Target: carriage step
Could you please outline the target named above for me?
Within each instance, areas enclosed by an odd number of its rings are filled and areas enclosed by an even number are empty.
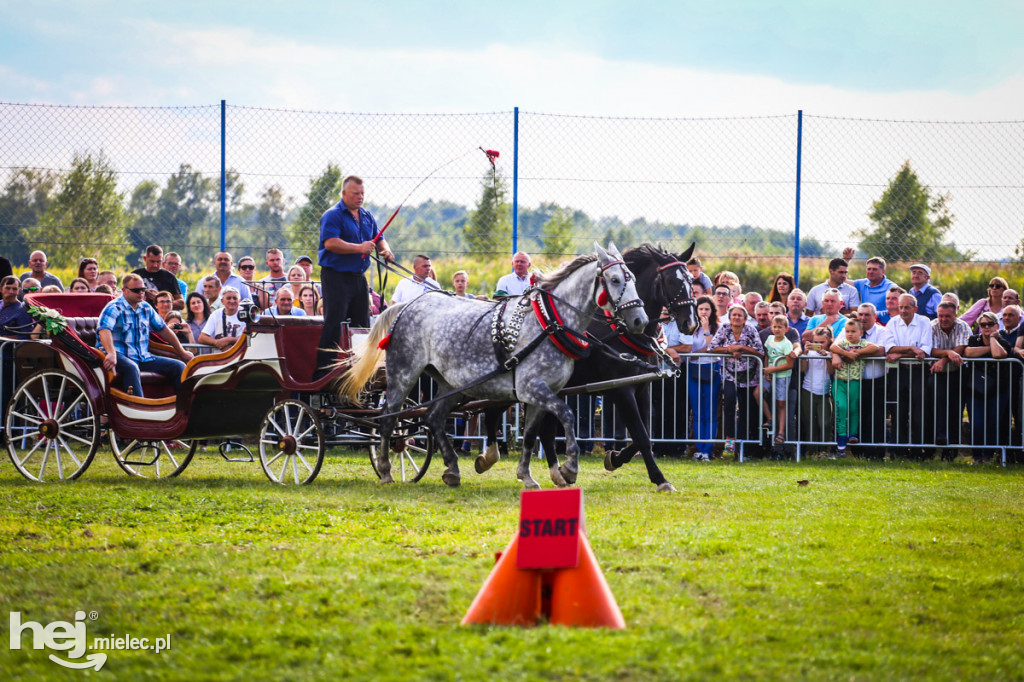
[[[254,455],[250,449],[242,443],[238,441],[225,441],[219,444],[219,453],[225,461],[231,462],[250,463],[255,461]],[[238,448],[244,451],[248,457],[234,457],[227,455],[229,448]]]

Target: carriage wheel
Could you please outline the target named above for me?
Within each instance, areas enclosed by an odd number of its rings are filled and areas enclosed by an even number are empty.
[[[81,381],[71,374],[57,370],[46,370],[24,380],[15,391],[9,406],[5,422],[8,452],[14,465],[21,474],[30,480],[41,482],[48,480],[73,480],[82,475],[90,465],[98,448],[100,436],[100,421],[91,404]]]
[[[169,440],[161,441],[127,438],[117,436],[111,429],[110,434],[111,447],[116,463],[128,474],[136,477],[158,479],[178,476],[188,465],[196,452],[198,441]]]
[[[302,485],[314,481],[322,466],[325,449],[325,437],[319,418],[306,404],[295,400],[285,400],[275,405],[268,412],[261,427],[259,439],[260,460],[263,470],[271,481],[284,485],[293,484]]]
[[[392,477],[403,482],[419,482],[426,473],[431,461],[435,445],[433,437],[423,423],[417,420],[401,420],[396,425],[392,433],[392,447],[389,452]],[[379,435],[375,430],[375,442],[370,445],[369,452],[370,460],[376,474],[380,477],[375,458],[379,444]],[[396,452],[396,445],[401,451]]]

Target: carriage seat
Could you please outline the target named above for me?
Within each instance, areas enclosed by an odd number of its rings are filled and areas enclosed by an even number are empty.
[[[67,317],[68,328],[81,344],[87,347],[95,360],[95,365],[90,361],[89,365],[96,367],[100,366],[105,356],[104,351],[96,346],[98,339],[98,317]],[[174,395],[171,385],[162,375],[151,372],[142,371],[140,375],[144,393],[148,397],[162,397]],[[120,378],[110,374],[107,379],[114,378],[110,385],[120,386]]]

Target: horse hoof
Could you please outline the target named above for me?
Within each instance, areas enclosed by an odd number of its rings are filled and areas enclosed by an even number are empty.
[[[475,457],[474,467],[477,474],[482,474],[489,470],[491,465],[490,465],[482,454]]]
[[[615,453],[615,451],[606,451],[604,459],[604,468],[608,471],[615,471],[619,466],[614,461],[613,456]]]
[[[571,485],[576,483],[577,478],[577,471],[568,469],[563,465],[558,466],[558,470],[567,485]]]
[[[567,487],[568,484],[562,475],[560,471],[560,467],[554,466],[549,469],[550,476],[553,482],[557,487],[562,488]]]
[[[461,482],[461,478],[460,474],[446,471],[442,476],[443,482],[450,487],[458,487]]]
[[[671,483],[666,481],[657,486],[656,492],[666,492],[668,493],[677,491]]]
[[[395,481],[391,474],[385,474],[380,477],[380,484],[393,484]]]

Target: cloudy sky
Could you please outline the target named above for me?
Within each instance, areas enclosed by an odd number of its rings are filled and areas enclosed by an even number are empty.
[[[276,181],[293,200],[330,161],[374,179],[373,200],[394,205],[426,174],[450,157],[480,144],[501,149],[507,177],[514,106],[524,113],[519,172],[519,206],[552,202],[584,209],[592,215],[721,226],[745,224],[789,230],[795,226],[794,179],[798,109],[804,117],[801,235],[844,246],[868,223],[870,208],[905,159],[933,191],[951,194],[956,221],[949,237],[987,257],[1001,257],[1019,240],[1024,218],[1020,179],[1024,173],[1024,0],[890,0],[542,1],[490,2],[486,0],[249,1],[0,0],[0,101],[89,106],[88,110],[8,106],[0,127],[0,153],[7,166],[65,167],[72,150],[102,148],[112,157],[126,191],[145,176],[161,180],[185,161],[212,175],[219,169],[218,102],[226,100],[230,110],[228,165],[240,171],[252,196]],[[473,204],[485,160],[477,153],[421,188],[411,201],[435,198]],[[92,106],[174,107],[105,111]],[[367,114],[427,114],[420,117],[363,116]]]
[[[501,4],[484,0],[282,2],[76,0],[72,2],[0,0],[0,95],[5,101],[67,104],[198,105],[226,100],[231,104],[288,108],[385,112],[459,112],[522,109],[541,112],[650,116],[734,116],[791,113],[799,109],[817,114],[934,120],[1019,120],[1024,88],[1024,4],[1018,0],[929,0],[788,1],[746,0],[632,2],[523,0]]]

